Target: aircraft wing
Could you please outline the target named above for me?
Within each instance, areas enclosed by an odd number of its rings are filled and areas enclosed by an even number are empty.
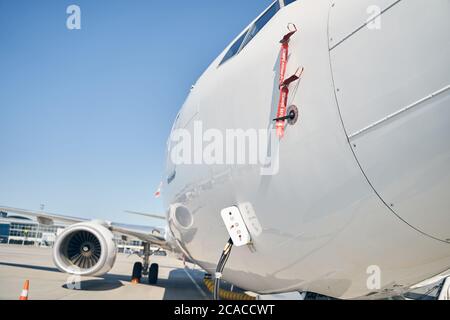
[[[121,235],[133,237],[145,242],[149,242],[162,248],[172,250],[174,247],[167,242],[164,229],[159,227],[131,225],[105,221],[100,221],[108,227],[111,232]],[[61,215],[39,211],[35,211],[15,208],[0,206],[0,211],[18,214],[29,217],[33,217],[37,219],[38,223],[45,225],[52,225],[56,222],[58,222],[69,225],[78,223],[92,221],[88,219],[80,218],[65,215]]]

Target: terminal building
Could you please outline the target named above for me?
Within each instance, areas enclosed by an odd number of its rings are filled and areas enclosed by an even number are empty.
[[[50,226],[39,224],[36,220],[14,214],[9,214],[5,212],[0,212],[0,243],[5,244],[26,245],[30,246],[51,247],[54,245],[57,235],[63,231],[66,225],[60,224],[55,224]],[[118,237],[115,239],[118,249],[118,251],[124,253],[133,253],[143,251],[143,245],[141,241],[135,240],[125,241]]]
[[[42,225],[31,219],[30,218],[17,215],[10,215],[4,212],[0,212],[0,243],[12,244],[44,246],[53,246],[54,243],[59,230],[63,230],[66,226],[62,225],[54,225],[50,226]]]

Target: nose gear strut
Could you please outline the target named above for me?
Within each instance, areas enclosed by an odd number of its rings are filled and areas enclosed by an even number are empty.
[[[159,268],[158,264],[154,263],[150,265],[150,257],[152,254],[151,247],[151,243],[144,243],[143,263],[137,262],[133,265],[132,279],[132,283],[139,283],[143,275],[148,277],[148,284],[156,284],[158,279]]]

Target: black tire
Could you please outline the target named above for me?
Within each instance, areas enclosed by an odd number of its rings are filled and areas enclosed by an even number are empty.
[[[152,284],[156,284],[158,280],[159,265],[155,263],[153,265],[152,263],[149,269],[148,279],[148,283],[152,285]]]
[[[135,279],[139,279],[139,281],[142,277],[142,274],[143,266],[141,262],[135,262],[134,266],[133,267],[132,276],[132,280]]]

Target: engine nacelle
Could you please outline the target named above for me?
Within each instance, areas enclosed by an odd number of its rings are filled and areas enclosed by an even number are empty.
[[[56,266],[63,272],[83,276],[99,276],[104,274],[111,270],[116,260],[117,250],[113,233],[99,222],[84,222],[67,227],[57,238],[55,244],[53,251],[53,259]]]

